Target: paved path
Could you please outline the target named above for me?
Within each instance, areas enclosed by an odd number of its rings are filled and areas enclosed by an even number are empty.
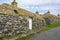
[[[60,40],[60,27],[56,28],[55,28],[41,33],[39,33],[35,35],[31,38],[28,40]]]

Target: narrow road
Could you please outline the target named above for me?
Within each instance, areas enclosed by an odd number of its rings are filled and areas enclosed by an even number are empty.
[[[60,40],[60,27],[56,27],[58,28],[54,28],[50,30],[40,33],[39,33],[35,35],[31,38],[28,40]]]

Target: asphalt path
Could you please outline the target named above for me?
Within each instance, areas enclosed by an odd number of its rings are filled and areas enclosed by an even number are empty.
[[[53,28],[53,29],[42,32],[35,35],[28,40],[60,40],[60,27],[56,27],[58,28]]]

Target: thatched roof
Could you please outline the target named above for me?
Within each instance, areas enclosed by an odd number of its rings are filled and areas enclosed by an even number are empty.
[[[21,16],[28,16],[28,17],[33,17],[33,18],[39,19],[39,20],[45,20],[39,15],[38,14],[35,14],[31,12],[21,8],[19,8],[17,7],[17,8],[13,8],[13,6],[5,3],[0,5],[0,10],[2,10],[1,12],[3,13],[6,12],[6,14],[10,14],[10,13],[12,14],[15,15],[14,9],[15,11],[19,12],[17,14]],[[3,9],[6,11],[3,11]],[[9,12],[7,12],[7,9]],[[9,12],[11,12],[9,13]]]
[[[58,17],[52,14],[48,11],[47,13],[43,14],[43,17],[46,18],[53,18],[53,19]]]

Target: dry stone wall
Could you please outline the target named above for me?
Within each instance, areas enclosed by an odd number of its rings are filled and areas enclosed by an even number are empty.
[[[29,28],[29,21],[27,19],[29,18],[22,16],[18,17],[10,15],[0,14],[0,33],[2,33],[6,35],[9,35],[21,33],[28,33],[30,31]],[[32,28],[33,30],[37,29],[38,31],[43,25],[44,27],[44,21],[39,20],[41,21],[39,21],[35,19],[33,20],[32,18]]]

